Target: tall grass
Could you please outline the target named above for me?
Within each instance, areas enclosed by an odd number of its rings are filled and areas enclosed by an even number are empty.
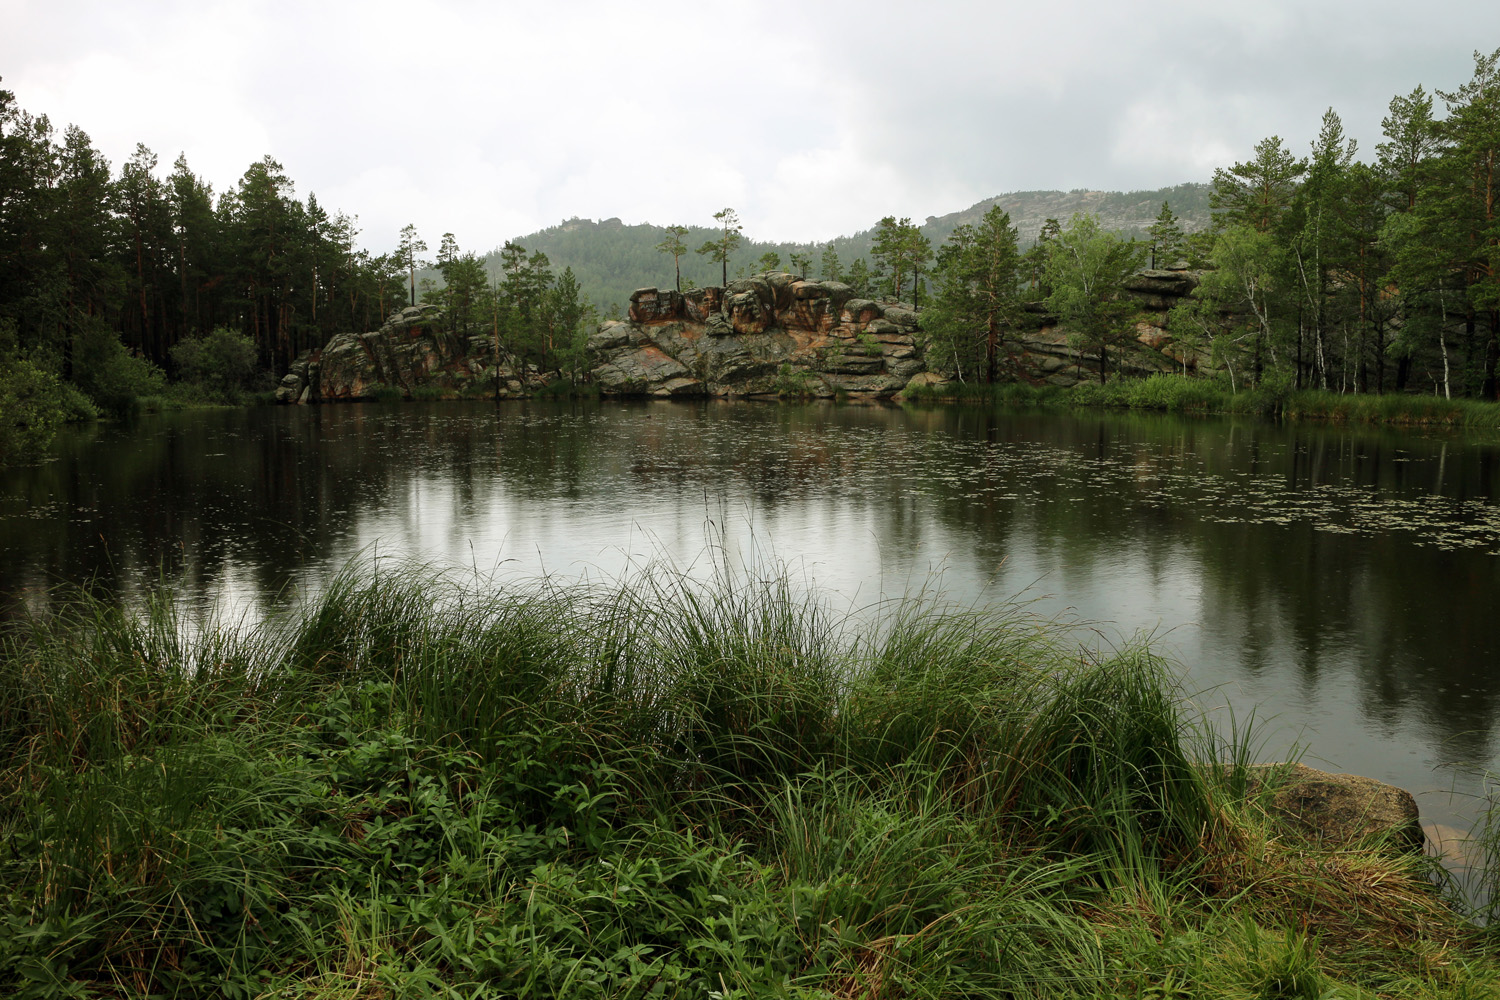
[[[1468,399],[1446,399],[1432,395],[1344,393],[1316,390],[1295,391],[1282,384],[1236,391],[1204,379],[1157,373],[1147,377],[1118,377],[1105,384],[1085,382],[1068,389],[1022,383],[978,384],[953,384],[915,387],[906,397],[912,401],[952,400],[1019,408],[1129,408],[1179,413],[1244,414],[1284,419],[1408,426],[1442,426],[1481,429],[1500,428],[1500,403]]]
[[[1270,835],[1234,782],[1245,750],[1188,712],[1166,665],[1140,644],[1106,655],[1079,653],[1065,632],[1018,609],[947,608],[934,601],[900,601],[851,619],[782,580],[723,576],[707,585],[657,570],[609,587],[490,588],[415,569],[341,575],[317,600],[254,626],[192,628],[165,594],[130,612],[83,594],[0,634],[0,991],[19,997],[1000,996],[1151,995],[1154,988],[1241,995],[1315,996],[1331,983],[1407,982],[1468,934],[1405,862],[1370,851],[1338,861],[1362,881],[1348,886],[1321,860]],[[1338,949],[1310,937],[1287,904],[1317,908],[1341,935]],[[1394,937],[1379,953],[1356,945],[1372,926]],[[1476,952],[1468,982],[1494,984],[1495,970]]]

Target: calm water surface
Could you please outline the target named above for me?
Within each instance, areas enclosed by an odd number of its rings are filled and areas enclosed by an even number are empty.
[[[43,604],[56,584],[92,580],[129,597],[166,578],[197,607],[253,615],[321,584],[351,559],[390,556],[498,576],[615,577],[655,561],[709,573],[715,552],[762,570],[781,565],[850,606],[933,587],[962,602],[1034,599],[1036,610],[1096,623],[1080,641],[1109,645],[1145,631],[1182,666],[1188,689],[1213,712],[1255,713],[1269,759],[1300,743],[1315,766],[1354,771],[1413,789],[1427,819],[1464,826],[1481,768],[1500,770],[1496,731],[1500,678],[1500,445],[1493,440],[1137,415],[1064,416],[843,406],[667,403],[351,405],[166,415],[67,435],[46,464],[0,472],[0,602]]]

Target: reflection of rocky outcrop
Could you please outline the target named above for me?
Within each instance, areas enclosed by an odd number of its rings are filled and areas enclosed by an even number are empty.
[[[409,396],[417,389],[427,387],[442,393],[461,395],[477,392],[486,387],[493,392],[496,373],[491,339],[486,335],[462,336],[442,330],[442,311],[438,306],[424,305],[395,312],[379,330],[370,333],[337,333],[321,348],[301,354],[276,390],[279,403],[303,403],[367,398],[382,387],[389,387]],[[523,394],[538,380],[534,372],[518,373],[504,362],[498,368],[500,396]]]
[[[850,287],[838,282],[804,280],[788,273],[773,273],[682,293],[654,288],[639,289],[631,297],[629,321],[604,324],[588,343],[594,358],[593,378],[607,394],[673,396],[790,394],[829,397],[841,394],[890,396],[926,367],[919,347],[920,328],[916,312],[903,306],[855,298]]]

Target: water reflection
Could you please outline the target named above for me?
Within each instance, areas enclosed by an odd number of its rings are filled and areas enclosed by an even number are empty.
[[[758,565],[789,561],[796,572],[858,604],[940,583],[958,601],[1034,596],[1043,610],[1105,623],[1108,637],[1154,630],[1206,699],[1275,716],[1276,744],[1305,739],[1316,761],[1421,789],[1449,782],[1438,763],[1493,766],[1500,565],[1500,467],[1495,443],[1347,429],[1129,415],[1002,415],[976,410],[707,403],[336,406],[171,415],[66,435],[54,461],[0,474],[0,562],[5,602],[45,602],[53,584],[89,580],[128,599],[161,578],[176,581],[197,605],[261,611],[299,590],[315,589],[348,560],[371,553],[501,574],[612,575],[657,558],[705,568],[710,548]]]

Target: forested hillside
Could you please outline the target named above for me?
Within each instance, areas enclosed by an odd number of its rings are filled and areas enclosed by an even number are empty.
[[[0,91],[0,461],[46,442],[58,421],[131,408],[139,398],[169,391],[194,400],[230,401],[285,372],[292,359],[338,332],[371,330],[413,298],[442,305],[451,330],[484,330],[510,356],[546,372],[581,372],[594,313],[619,311],[635,288],[675,283],[674,254],[685,286],[774,269],[841,279],[859,293],[938,307],[922,324],[953,365],[997,377],[996,359],[1023,295],[1045,303],[1105,370],[1108,353],[1139,334],[1119,296],[1122,275],[1154,258],[1188,259],[1204,272],[1201,287],[1165,326],[1181,357],[1203,355],[1231,384],[1371,392],[1400,391],[1495,398],[1500,387],[1500,56],[1475,53],[1472,76],[1452,91],[1417,89],[1392,99],[1373,153],[1359,150],[1331,108],[1318,135],[1262,139],[1245,160],[1217,170],[1211,182],[1124,194],[1088,191],[1011,193],[920,223],[887,216],[864,231],[816,245],[755,241],[755,222],[727,210],[692,227],[574,219],[508,243],[488,256],[460,250],[452,235],[403,230],[397,251],[376,255],[358,248],[354,217],[298,195],[287,171],[270,155],[251,164],[237,182],[217,191],[180,156],[169,168],[144,145],[114,168],[76,124],[61,130]]]
[[[1092,191],[1036,191],[1001,194],[954,213],[930,217],[918,227],[934,247],[942,244],[960,224],[975,222],[996,204],[1008,213],[1019,231],[1022,248],[1031,245],[1048,217],[1065,223],[1075,212],[1097,214],[1103,227],[1129,238],[1142,238],[1167,200],[1185,232],[1205,229],[1210,222],[1209,183],[1188,183],[1162,189],[1127,193]],[[624,309],[632,290],[647,286],[672,286],[674,278],[672,259],[654,248],[663,240],[665,223],[626,224],[617,218],[598,221],[575,218],[512,241],[529,251],[542,251],[555,267],[571,267],[587,299],[605,314],[613,307]],[[780,243],[755,240],[753,220],[747,220],[745,239],[730,261],[731,276],[759,272],[762,255],[773,252],[787,270],[792,268],[792,254],[805,254],[812,260],[811,275],[821,276],[823,251],[830,248],[845,271],[857,258],[869,259],[876,236],[875,220],[869,229],[821,243]],[[700,286],[719,282],[720,265],[692,251],[720,234],[709,225],[689,226],[683,241],[690,250],[681,260],[683,279]],[[500,272],[498,249],[485,260],[492,274]]]

